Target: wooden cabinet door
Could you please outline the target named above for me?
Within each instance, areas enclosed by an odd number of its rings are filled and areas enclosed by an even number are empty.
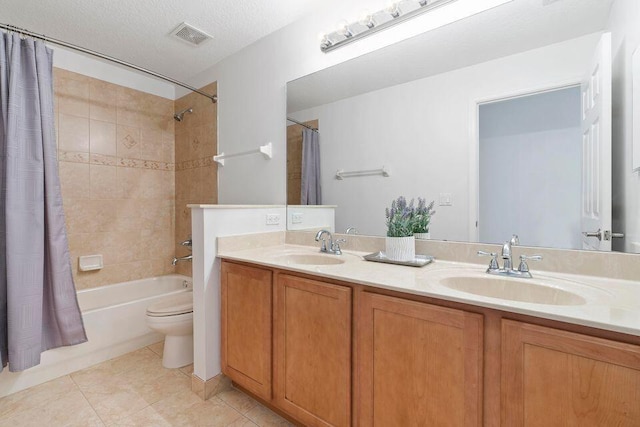
[[[482,422],[483,320],[482,315],[391,297],[362,292],[359,302],[359,313],[357,326],[359,426],[479,426]]]
[[[351,288],[288,275],[280,275],[276,282],[275,317],[275,367],[274,390],[276,405],[308,426],[350,426],[351,401]]]
[[[232,379],[236,383],[266,400],[271,400],[272,394],[272,271],[263,269],[239,265],[223,261],[221,271],[221,296],[222,314],[221,325],[222,353],[221,357],[223,373]]]
[[[502,320],[502,381],[501,386],[502,426],[640,426],[640,347],[632,345],[509,320]]]

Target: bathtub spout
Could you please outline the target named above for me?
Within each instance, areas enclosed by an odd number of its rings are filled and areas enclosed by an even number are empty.
[[[186,256],[180,257],[174,257],[172,264],[174,266],[180,261],[192,261],[192,256],[191,254]]]

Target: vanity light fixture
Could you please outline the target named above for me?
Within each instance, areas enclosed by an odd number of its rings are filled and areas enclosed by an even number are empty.
[[[372,14],[368,14],[360,20],[352,23],[342,22],[337,30],[323,35],[320,44],[321,51],[327,53],[339,47],[375,33],[445,5],[456,2],[465,3],[465,1],[455,0],[401,0],[393,3],[388,7]],[[467,0],[468,6],[461,5],[461,11],[465,8],[470,9],[468,13],[462,12],[451,18],[445,18],[445,21],[435,27],[442,26],[454,21],[513,0]]]
[[[369,35],[446,4],[451,3],[458,0],[428,0],[410,1],[405,0],[390,4],[387,8],[366,16],[360,21],[349,24],[345,22],[341,23],[338,30],[325,35],[322,39],[320,46],[322,51],[326,53],[345,44]]]

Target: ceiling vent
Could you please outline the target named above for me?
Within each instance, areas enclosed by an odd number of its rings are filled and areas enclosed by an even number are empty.
[[[210,35],[184,22],[183,21],[173,32],[172,30],[171,35],[183,41],[188,43],[193,46],[198,46],[208,40],[213,38]]]

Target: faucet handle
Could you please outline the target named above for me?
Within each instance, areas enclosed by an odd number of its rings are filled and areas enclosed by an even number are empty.
[[[521,273],[525,273],[529,272],[529,268],[527,262],[526,263],[527,260],[536,261],[540,261],[544,258],[540,255],[534,255],[530,256],[524,255],[520,255],[520,263],[518,269]]]
[[[346,239],[342,238],[340,238],[333,242],[333,245],[331,249],[336,255],[341,255],[342,253],[340,246],[341,243],[346,243]]]
[[[499,270],[499,267],[497,259],[497,253],[491,252],[487,252],[479,250],[477,253],[478,256],[488,256],[492,257],[490,261],[489,268],[487,269],[492,270]]]

